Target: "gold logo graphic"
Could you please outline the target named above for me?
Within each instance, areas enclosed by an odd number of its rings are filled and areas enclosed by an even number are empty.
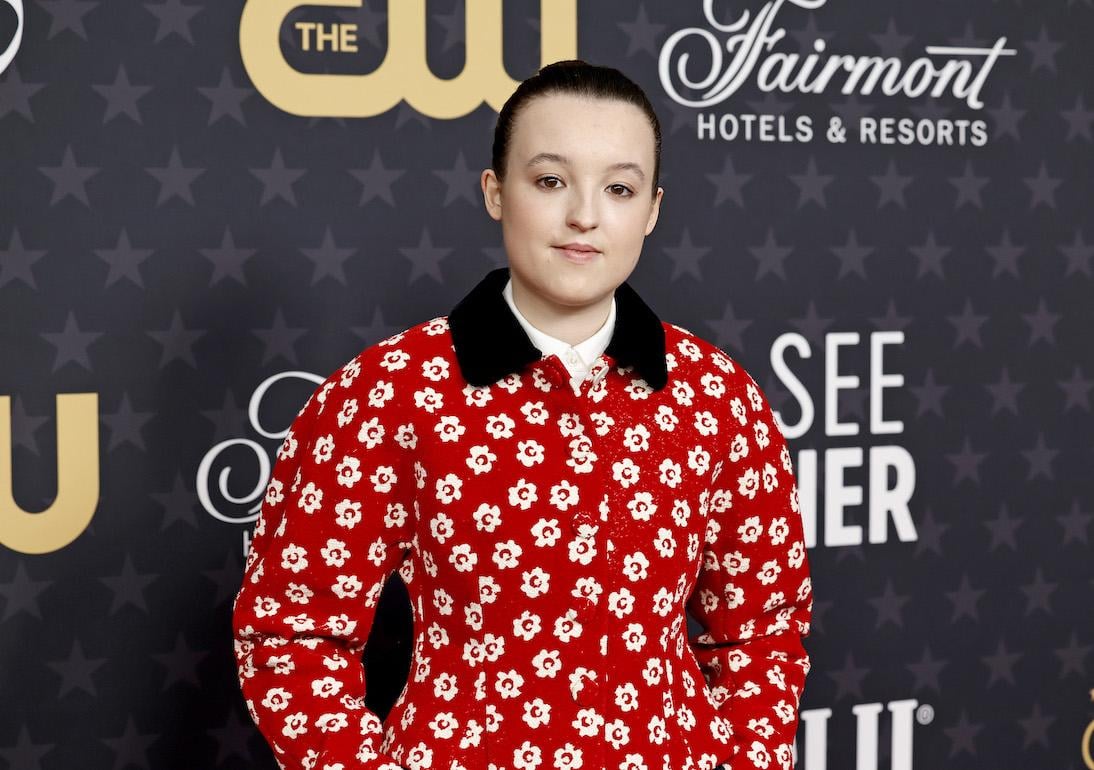
[[[332,117],[371,117],[387,111],[403,99],[421,113],[440,120],[468,115],[484,101],[498,111],[518,84],[505,72],[503,58],[502,0],[466,0],[465,67],[454,79],[439,79],[429,69],[426,56],[427,0],[391,0],[388,4],[388,50],[377,70],[366,74],[306,74],[290,67],[281,50],[279,33],[286,16],[298,6],[346,8],[362,7],[362,0],[323,0],[317,3],[294,0],[247,0],[240,19],[240,49],[244,66],[257,90],[276,107],[296,115]],[[540,0],[541,64],[576,57],[576,0]]]
[[[28,554],[44,554],[64,548],[79,536],[89,524],[97,507],[99,498],[99,424],[97,392],[56,395],[57,427],[57,494],[52,504],[41,513],[29,513],[21,509],[14,500],[11,440],[10,396],[0,396],[0,545]]]

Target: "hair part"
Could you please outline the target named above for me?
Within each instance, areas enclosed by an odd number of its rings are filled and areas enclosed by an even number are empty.
[[[506,159],[515,120],[520,110],[536,97],[557,93],[620,101],[637,106],[646,116],[654,133],[654,166],[651,190],[656,193],[659,177],[662,140],[660,122],[647,96],[640,86],[617,69],[593,64],[578,59],[558,61],[542,67],[536,74],[521,82],[500,110],[495,128],[492,150],[492,166],[499,180],[503,180],[506,172]]]

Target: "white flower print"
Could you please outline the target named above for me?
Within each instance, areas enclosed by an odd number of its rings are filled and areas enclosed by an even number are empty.
[[[679,487],[682,482],[682,472],[680,464],[668,458],[661,462],[658,468],[659,472],[659,483],[671,489]]]
[[[327,676],[320,679],[313,680],[311,686],[313,696],[328,698],[338,695],[342,687],[341,681],[331,676]]]
[[[622,460],[612,464],[613,481],[617,482],[624,488],[629,488],[638,482],[641,468],[628,457]]]
[[[514,619],[513,624],[514,635],[525,641],[529,641],[537,635],[542,629],[542,622],[540,616],[528,610],[524,610],[518,618]]]
[[[332,456],[335,444],[332,434],[327,434],[316,439],[313,449],[313,455],[315,463],[319,464],[330,460]]]
[[[336,539],[327,539],[326,546],[319,551],[327,566],[329,566],[341,568],[350,554],[344,542]]]
[[[627,712],[632,711],[637,709],[639,705],[639,692],[632,682],[627,681],[623,684],[616,687],[614,692],[615,698],[614,702],[619,707],[621,711]]]
[[[267,486],[264,502],[266,506],[271,507],[275,506],[284,500],[283,488],[283,484],[281,480],[273,477],[272,476]]]
[[[307,731],[307,718],[305,713],[301,712],[296,712],[285,717],[282,733],[286,738],[295,739]]]
[[[516,770],[538,770],[542,763],[542,751],[540,747],[526,739],[519,747],[514,750],[513,757],[513,765]]]
[[[337,421],[340,428],[343,428],[352,422],[358,411],[358,404],[357,400],[351,398],[344,401],[342,407],[337,416]]]
[[[323,496],[323,491],[317,487],[314,483],[309,481],[305,486],[301,492],[298,504],[306,513],[312,514],[321,507]]]
[[[477,475],[488,473],[492,470],[493,466],[497,459],[497,455],[490,450],[489,446],[485,445],[478,445],[470,448],[466,463],[467,467]]]
[[[337,481],[340,485],[351,488],[361,479],[363,474],[359,471],[360,461],[355,457],[344,456],[342,462],[336,467]]]
[[[521,477],[514,487],[509,488],[508,502],[511,505],[517,506],[523,510],[527,510],[534,503],[538,500],[536,485]]]
[[[265,697],[262,701],[262,705],[274,712],[285,710],[288,706],[292,698],[292,693],[285,689],[280,687],[275,687],[268,690]]]
[[[301,584],[290,582],[285,592],[286,597],[292,602],[300,604],[307,604],[314,595],[314,592],[305,584]]]
[[[280,603],[271,597],[256,597],[254,611],[256,616],[260,618],[268,617],[274,615],[280,607]]]
[[[743,543],[752,543],[757,542],[763,531],[761,520],[758,516],[748,516],[741,525],[739,525],[737,530],[739,538]]]
[[[755,498],[760,482],[759,473],[753,468],[749,468],[738,478],[738,493],[751,499]]]
[[[524,467],[530,468],[544,462],[545,458],[544,448],[542,444],[534,440],[518,441],[515,457]]]
[[[771,440],[767,423],[762,421],[757,421],[754,425],[754,439],[759,449],[762,450],[766,449]]]
[[[363,587],[362,582],[354,575],[338,575],[336,581],[331,587],[332,592],[340,598],[347,599],[353,598],[357,596]]]
[[[426,378],[435,382],[439,382],[445,379],[449,376],[449,364],[442,356],[436,356],[435,357],[422,363],[422,375]]]
[[[487,419],[485,429],[492,439],[497,440],[512,438],[514,435],[515,421],[505,414],[501,414],[492,416]]]
[[[532,658],[532,665],[537,677],[544,678],[553,678],[561,671],[561,665],[560,652],[557,650],[542,650]]]
[[[669,405],[660,405],[652,417],[653,424],[663,432],[671,432],[675,431],[681,421]]]
[[[518,566],[520,558],[523,553],[521,546],[514,540],[509,540],[495,544],[493,560],[499,569],[510,569]]]
[[[439,512],[429,520],[430,534],[440,543],[445,543],[456,533],[454,522],[445,512]]]
[[[457,571],[462,572],[469,572],[473,571],[478,562],[478,554],[472,550],[470,544],[462,543],[454,546],[450,554],[449,560]]]
[[[744,404],[739,397],[734,397],[730,402],[730,408],[731,416],[736,419],[741,426],[747,425],[747,412]]]
[[[457,442],[466,433],[466,428],[460,421],[458,416],[452,415],[441,417],[433,429],[438,435],[442,442],[449,443]]]
[[[527,402],[521,407],[521,411],[528,423],[534,425],[545,425],[549,415],[543,401],[536,401],[534,402]]]
[[[768,528],[768,533],[772,545],[780,545],[784,544],[790,532],[786,517],[782,516],[773,519]]]
[[[770,560],[765,562],[757,576],[758,580],[765,585],[770,585],[776,581],[781,570],[781,568],[776,560]]]
[[[645,522],[650,520],[656,511],[657,507],[653,500],[653,496],[650,492],[642,491],[636,493],[627,505],[629,511],[632,518],[636,520]]]
[[[515,698],[520,696],[524,683],[524,679],[522,675],[514,669],[497,672],[495,683],[495,689],[503,698],[510,699]]]
[[[490,533],[494,532],[496,528],[501,522],[501,514],[500,509],[497,505],[491,506],[486,503],[482,503],[473,513],[473,518],[479,531]]]
[[[415,406],[426,411],[431,414],[444,407],[442,394],[431,387],[425,387],[414,393]]]
[[[624,559],[623,574],[634,583],[645,579],[647,575],[648,569],[650,562],[641,551],[626,555]]]
[[[533,544],[538,548],[550,547],[556,544],[561,537],[562,533],[559,524],[559,519],[539,519],[530,529],[531,533],[535,538]]]
[[[306,551],[300,546],[293,544],[289,544],[282,549],[282,560],[281,564],[282,568],[287,569],[296,574],[307,568],[308,562],[306,555]]]
[[[539,566],[537,566],[531,570],[522,572],[522,580],[521,589],[524,594],[530,598],[535,598],[543,595],[548,592],[550,584],[550,573]]]
[[[645,645],[647,641],[643,625],[638,623],[630,623],[621,637],[627,650],[634,652],[640,651]]]
[[[550,704],[539,697],[533,699],[524,703],[524,712],[522,719],[530,728],[535,729],[548,725],[550,721],[551,709]]]

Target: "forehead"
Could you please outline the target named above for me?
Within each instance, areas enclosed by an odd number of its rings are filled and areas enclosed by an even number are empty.
[[[510,151],[517,160],[529,158],[540,152],[554,152],[576,159],[631,160],[652,166],[655,148],[653,129],[646,114],[637,106],[621,100],[553,93],[538,96],[529,101],[516,115],[510,139]]]

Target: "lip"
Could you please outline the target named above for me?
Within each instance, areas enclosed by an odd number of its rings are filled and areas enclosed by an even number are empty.
[[[559,245],[556,248],[572,251],[585,252],[599,253],[599,250],[588,244],[580,242],[573,242]]]
[[[576,242],[566,244],[553,246],[557,250],[568,260],[572,262],[581,264],[590,262],[601,252],[588,244]]]

